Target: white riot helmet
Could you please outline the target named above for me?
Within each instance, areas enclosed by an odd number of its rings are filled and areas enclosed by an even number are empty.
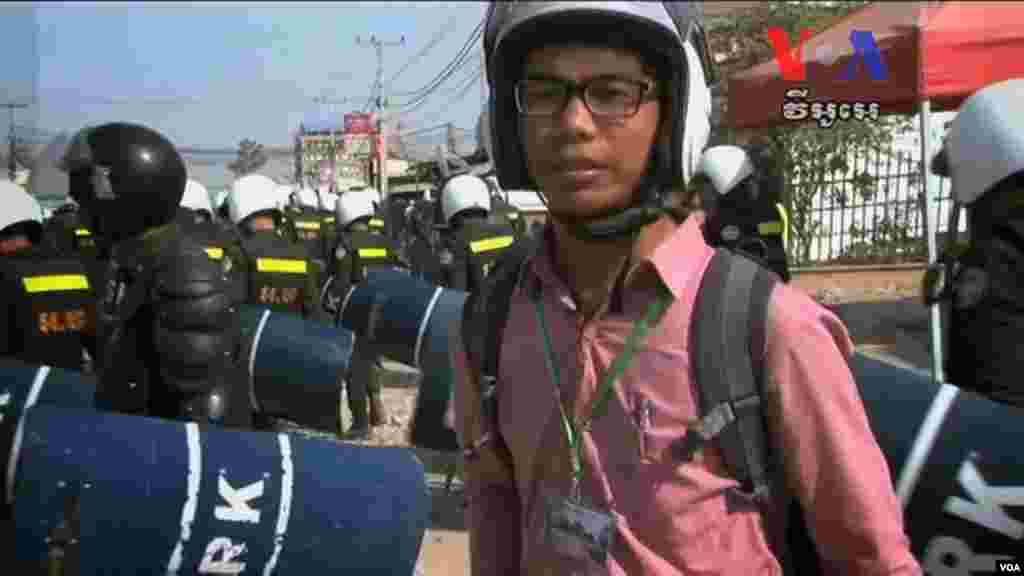
[[[181,206],[197,212],[205,211],[210,218],[213,214],[213,210],[210,196],[206,188],[200,183],[194,180],[190,179],[186,182],[186,187],[180,203]]]
[[[293,197],[297,207],[306,208],[312,208],[316,209],[320,207],[320,202],[317,190],[307,187],[303,187],[294,192]]]
[[[474,175],[464,174],[450,178],[442,188],[440,200],[442,216],[446,225],[450,225],[453,218],[457,215],[471,209],[479,209],[489,212],[490,208],[490,189],[484,180]]]
[[[636,203],[621,213],[574,227],[574,232],[589,238],[613,238],[628,234],[660,217],[671,203],[672,189],[688,183],[710,135],[711,99],[709,85],[716,80],[703,31],[703,8],[699,2],[492,2],[488,12],[484,43],[487,73],[490,89],[488,108],[491,156],[502,189],[539,189],[529,178],[522,151],[519,131],[520,117],[515,91],[528,50],[550,43],[579,40],[599,45],[622,42],[657,60],[664,107],[669,117],[662,127],[667,133],[658,137],[653,159],[653,168]]]
[[[25,230],[33,244],[38,243],[42,235],[43,211],[38,201],[21,187],[9,181],[0,181],[0,198],[3,198],[3,209],[0,213],[0,231],[16,224],[26,224]]]
[[[320,195],[319,209],[327,211],[335,210],[339,196],[337,193],[332,192],[328,192]]]
[[[251,216],[259,213],[268,212],[276,218],[280,218],[280,207],[278,187],[270,178],[259,174],[250,174],[234,181],[227,199],[229,218],[236,226]]]
[[[987,86],[974,94],[964,102],[951,124],[944,147],[954,201],[962,205],[971,205],[996,185],[1008,177],[1024,171],[1024,79],[1013,79]]]
[[[366,190],[357,192],[348,192],[338,197],[335,208],[337,225],[344,227],[359,219],[374,216],[375,212],[375,192]]]
[[[720,195],[726,195],[755,172],[754,165],[746,151],[739,146],[723,145],[709,148],[705,150],[697,167],[694,175],[700,175],[705,177],[710,181],[715,192]]]

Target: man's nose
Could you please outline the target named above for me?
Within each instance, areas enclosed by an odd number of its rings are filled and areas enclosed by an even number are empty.
[[[569,98],[561,114],[561,124],[564,129],[571,133],[591,133],[594,128],[594,120],[590,111],[587,107],[583,99],[581,94],[572,94]]]

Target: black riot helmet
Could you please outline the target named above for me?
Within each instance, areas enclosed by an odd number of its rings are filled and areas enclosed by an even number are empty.
[[[171,142],[161,134],[144,126],[126,123],[110,123],[83,129],[72,138],[62,158],[61,167],[69,175],[70,195],[88,216],[96,234],[108,241],[116,242],[139,235],[146,230],[170,223],[174,218],[185,190],[187,179],[184,161]]]

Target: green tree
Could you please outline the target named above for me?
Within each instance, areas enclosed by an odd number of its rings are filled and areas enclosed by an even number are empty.
[[[841,206],[851,200],[836,192],[830,184],[835,174],[847,174],[855,195],[866,201],[876,195],[879,184],[870,174],[863,172],[850,176],[852,158],[867,154],[889,156],[894,134],[909,127],[910,120],[903,116],[880,117],[878,122],[838,122],[829,129],[823,129],[814,123],[785,125],[763,130],[757,136],[758,143],[769,146],[784,180],[783,200],[789,213],[791,245],[790,257],[795,266],[811,262],[811,241],[824,230],[813,209],[815,199],[827,192],[834,194],[832,200]],[[801,29],[823,31],[851,13],[867,5],[864,1],[836,2],[775,2],[763,2],[751,8],[740,10],[719,21],[710,23],[709,38],[712,53],[726,56],[718,64],[722,78],[774,58],[774,53],[767,36],[768,27],[780,27],[787,31],[791,38],[798,38]],[[848,232],[877,244],[888,241],[906,243],[909,228],[904,217],[887,221],[883,237],[854,227]],[[724,81],[720,89],[723,106],[727,106],[728,86]],[[735,136],[726,128],[718,139],[732,142]]]

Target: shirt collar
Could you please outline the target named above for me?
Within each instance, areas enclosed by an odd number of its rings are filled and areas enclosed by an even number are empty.
[[[705,240],[703,228],[705,222],[703,213],[694,212],[647,256],[642,259],[639,266],[655,273],[657,277],[669,290],[676,299],[681,298],[690,280],[706,260],[707,254],[710,249]],[[559,293],[568,294],[568,288],[556,273],[553,262],[554,232],[552,225],[548,223],[541,238],[533,241],[528,251],[526,263],[519,272],[517,282],[518,288],[535,291],[545,288],[554,289]],[[638,268],[637,273],[643,274],[644,270]]]

